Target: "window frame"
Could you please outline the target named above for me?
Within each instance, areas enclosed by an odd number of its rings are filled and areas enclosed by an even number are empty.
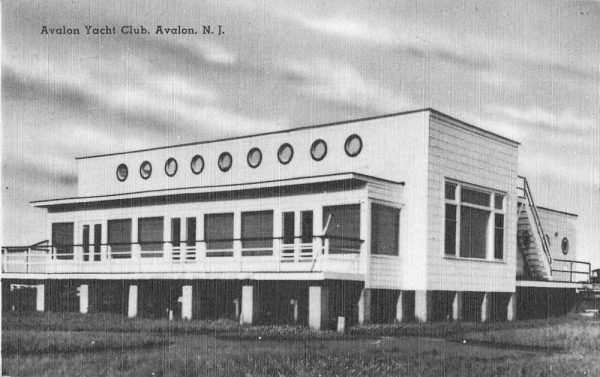
[[[370,254],[372,255],[388,257],[400,257],[400,236],[402,216],[402,206],[395,205],[392,203],[376,200],[371,200],[369,204],[370,208],[369,210],[370,224],[369,222],[370,228],[369,232],[370,240]],[[373,247],[373,224],[374,208],[375,206],[383,207],[391,209],[395,211],[397,216],[397,224],[395,237],[396,249],[396,253],[394,254],[373,253],[374,248]]]
[[[442,254],[444,258],[478,261],[505,262],[506,236],[508,197],[506,192],[446,178],[442,183],[442,193],[443,211],[442,218],[443,236],[441,241],[442,245]],[[460,255],[461,241],[461,208],[462,206],[487,211],[489,215],[486,227],[485,258],[471,257],[465,257]],[[456,208],[454,253],[446,253],[446,224],[447,220],[446,215],[446,209],[447,205],[452,205]],[[462,188],[490,195],[489,206],[486,206],[462,201]],[[502,258],[496,258],[495,241],[496,228],[495,223],[496,214],[503,215],[502,238]],[[446,198],[446,184],[455,185],[454,195],[453,199]],[[502,199],[502,203],[499,209],[496,202],[499,195]]]
[[[177,174],[178,168],[178,161],[173,157],[171,157],[166,160],[164,168],[165,174],[169,177],[173,177]],[[172,162],[174,162],[174,171],[170,174],[168,169],[169,165]]]
[[[151,177],[153,168],[151,162],[147,160],[145,160],[140,164],[139,171],[140,177],[145,180],[149,179]],[[145,174],[144,176],[143,170],[144,166],[149,166],[149,171],[146,177]]]

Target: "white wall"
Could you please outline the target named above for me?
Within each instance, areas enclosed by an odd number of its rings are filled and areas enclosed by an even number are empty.
[[[518,155],[517,144],[487,133],[467,127],[455,121],[433,113],[430,122],[429,149],[429,178],[427,191],[429,202],[428,217],[427,278],[427,289],[432,290],[480,291],[514,291],[516,276],[516,198]],[[444,178],[456,180],[504,192],[507,197],[505,219],[504,260],[500,262],[489,260],[470,260],[444,257]]]

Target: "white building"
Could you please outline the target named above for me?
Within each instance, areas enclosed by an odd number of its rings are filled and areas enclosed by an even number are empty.
[[[242,323],[285,321],[298,321],[319,329],[330,325],[339,315],[351,322],[446,319],[486,320],[535,315],[534,301],[542,290],[555,292],[554,300],[570,300],[578,281],[586,280],[589,265],[575,261],[575,215],[535,207],[525,179],[518,176],[518,143],[430,109],[414,111],[249,136],[78,158],[78,196],[32,203],[46,212],[47,242],[36,246],[3,249],[3,284],[21,284],[37,286],[37,310],[124,311],[130,316],[178,311],[183,318],[238,316]]]

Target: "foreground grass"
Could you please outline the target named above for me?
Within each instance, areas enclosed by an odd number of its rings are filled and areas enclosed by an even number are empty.
[[[2,351],[3,355],[9,355],[18,354],[22,355],[29,354],[85,352],[113,350],[124,350],[132,348],[138,349],[156,346],[163,346],[169,343],[169,339],[164,337],[148,334],[140,334],[133,337],[125,333],[97,332],[80,332],[76,333],[68,332],[51,332],[2,330]]]
[[[262,326],[242,327],[231,321],[178,321],[130,319],[110,314],[81,315],[77,314],[39,313],[18,316],[13,314],[3,315],[3,372],[12,376],[170,376],[431,376],[600,376],[600,321],[572,316],[548,320],[490,324],[452,323],[375,325],[354,327],[345,335],[332,332],[314,332],[299,326]],[[478,346],[479,343],[507,347],[501,350]],[[537,349],[537,352],[525,352],[519,348]],[[437,340],[431,338],[451,340],[451,343]]]

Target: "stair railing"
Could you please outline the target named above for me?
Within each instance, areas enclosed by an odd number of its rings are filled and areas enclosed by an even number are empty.
[[[536,230],[542,245],[542,248],[550,265],[552,264],[552,258],[550,252],[549,246],[543,230],[537,209],[527,180],[525,177],[520,177],[523,181],[523,187],[524,195],[531,209],[531,212],[533,216]],[[551,272],[551,266],[550,269]]]

